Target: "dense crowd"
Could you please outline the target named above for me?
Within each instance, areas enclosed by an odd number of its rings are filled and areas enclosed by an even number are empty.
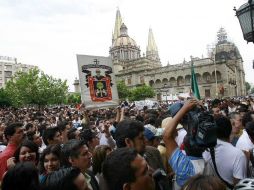
[[[154,109],[149,109],[145,106],[141,109],[136,107],[134,103],[123,102],[116,108],[87,110],[84,105],[74,107],[66,106],[50,108],[34,108],[30,107],[17,109],[13,108],[0,108],[0,181],[2,190],[110,190],[159,190],[174,189],[193,190],[254,189],[254,137],[254,100],[249,97],[236,97],[234,98],[198,101],[194,99],[185,100],[181,99],[174,102],[161,103]],[[211,154],[211,150],[193,144],[190,134],[189,124],[193,118],[185,116],[196,107],[212,116],[213,120],[216,125],[216,134],[217,142]]]

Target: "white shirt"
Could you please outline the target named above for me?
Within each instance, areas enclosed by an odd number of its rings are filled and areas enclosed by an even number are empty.
[[[185,129],[183,127],[181,130],[180,128],[177,132],[177,135],[175,139],[175,140],[179,147],[181,147],[182,144],[185,136],[186,136],[187,133]]]
[[[246,178],[247,174],[247,162],[246,157],[242,151],[231,144],[227,142],[217,139],[217,144],[215,148],[215,161],[217,168],[218,171],[221,177],[226,181],[231,184],[233,184],[233,178],[239,179],[243,179]],[[203,156],[206,162],[205,174],[210,175],[217,175],[214,169],[211,157],[210,152],[205,152],[204,151]]]
[[[228,106],[229,113],[231,113],[236,111],[236,107],[232,107],[232,108]]]
[[[0,145],[0,153],[7,147],[4,145]]]
[[[111,136],[107,138],[105,134],[106,133],[100,133],[99,137],[100,135],[100,145],[106,145],[110,146],[110,148],[114,149],[116,147],[116,143],[112,136]]]
[[[244,129],[242,134],[238,140],[236,144],[236,147],[240,149],[245,151],[249,151],[249,150],[254,148],[254,145],[251,141],[248,134],[247,135],[246,129],[245,131]]]
[[[81,127],[82,121],[80,119],[76,120],[75,119],[72,121],[73,127],[77,128],[80,127]]]

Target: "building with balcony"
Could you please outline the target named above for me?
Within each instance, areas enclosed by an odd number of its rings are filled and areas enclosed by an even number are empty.
[[[37,66],[22,64],[17,62],[17,59],[12,57],[4,56],[0,56],[0,88],[6,87],[5,86],[9,79],[10,80],[15,73],[19,71],[26,72],[27,72],[31,69],[36,67]]]

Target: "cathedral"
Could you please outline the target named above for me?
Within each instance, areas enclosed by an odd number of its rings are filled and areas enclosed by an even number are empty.
[[[185,61],[181,64],[162,66],[160,61],[158,49],[153,34],[152,29],[149,29],[148,37],[148,41],[146,49],[146,54],[141,56],[139,47],[134,40],[129,36],[127,26],[122,21],[121,15],[119,10],[117,10],[115,24],[114,32],[112,36],[112,44],[109,52],[113,62],[115,74],[117,81],[123,81],[128,87],[132,88],[143,84],[150,85],[156,92],[158,101],[162,99],[162,95],[176,94],[190,92],[191,74],[190,65],[193,63],[199,87],[200,94],[202,98],[228,97],[237,96],[241,96],[246,94],[245,83],[245,75],[243,67],[243,60],[235,44],[227,40],[227,34],[223,28],[220,29],[217,34],[218,41],[214,48],[210,51],[210,56],[206,58],[193,57],[189,63]]]
[[[211,50],[208,57],[205,58],[191,57],[191,61],[173,65],[162,66],[160,59],[158,50],[151,27],[149,30],[146,50],[146,54],[140,55],[141,50],[134,40],[128,34],[128,29],[126,24],[122,20],[121,15],[119,10],[117,10],[114,31],[112,35],[112,44],[110,47],[109,53],[113,63],[115,75],[117,81],[123,81],[130,89],[145,84],[150,86],[155,90],[156,94],[155,99],[162,100],[162,97],[173,95],[177,95],[181,93],[189,93],[191,86],[191,64],[194,65],[196,76],[198,82],[201,98],[216,98],[238,96],[246,95],[245,80],[245,73],[243,67],[243,61],[238,49],[234,43],[228,41],[226,32],[222,27],[217,34],[217,43]]]

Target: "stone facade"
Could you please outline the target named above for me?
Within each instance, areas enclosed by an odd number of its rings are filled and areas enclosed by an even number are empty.
[[[200,94],[202,98],[229,97],[246,95],[245,80],[245,73],[243,69],[243,63],[242,58],[235,44],[227,40],[227,35],[224,29],[222,28],[218,31],[217,36],[218,40],[216,45],[210,51],[210,55],[206,58],[193,58],[188,62],[184,61],[180,64],[162,66],[159,57],[159,53],[153,34],[152,29],[149,29],[148,42],[146,49],[146,54],[140,55],[141,50],[134,40],[128,34],[128,28],[122,21],[121,15],[119,10],[117,10],[114,31],[112,38],[112,43],[109,51],[114,67],[115,76],[117,81],[123,81],[128,87],[133,88],[144,84],[149,85],[155,89],[157,96],[154,98],[161,100],[162,96],[173,94],[186,93],[190,92],[191,85],[191,62],[194,66],[196,75],[198,81]],[[75,83],[76,87],[74,91],[78,91],[77,84],[77,80]]]
[[[115,74],[118,81],[124,81],[127,86],[131,88],[144,84],[149,85],[155,89],[157,95],[157,99],[161,100],[161,95],[166,94],[176,94],[190,92],[191,76],[191,62],[194,66],[196,75],[198,81],[200,94],[202,98],[228,97],[237,96],[241,96],[246,94],[245,83],[245,74],[243,68],[243,61],[237,47],[233,43],[228,41],[225,30],[222,27],[217,34],[218,42],[212,50],[209,57],[205,58],[191,58],[191,61],[187,62],[185,61],[181,64],[169,65],[161,67],[158,51],[151,29],[149,31],[146,55],[140,56],[140,48],[133,39],[128,36],[127,28],[124,23],[123,25],[119,9],[117,10],[115,26],[115,32],[119,33],[118,38],[114,33],[112,40],[112,45],[109,52],[113,61]],[[116,31],[118,27],[120,31]]]

